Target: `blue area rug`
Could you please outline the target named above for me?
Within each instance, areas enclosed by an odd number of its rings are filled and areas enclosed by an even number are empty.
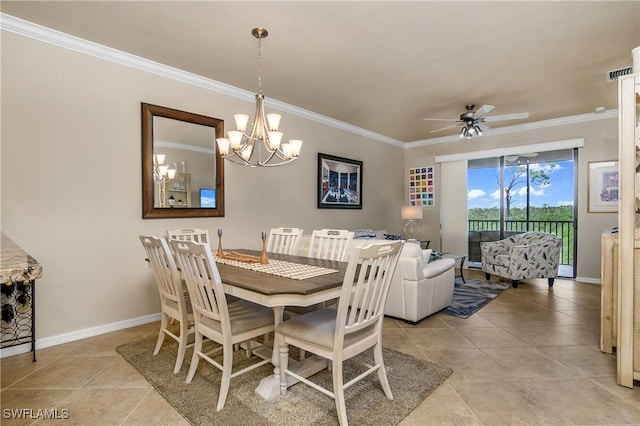
[[[442,312],[447,314],[462,318],[467,318],[487,304],[512,285],[510,283],[495,281],[488,281],[472,279],[467,279],[465,284],[458,276],[455,281],[452,304]]]

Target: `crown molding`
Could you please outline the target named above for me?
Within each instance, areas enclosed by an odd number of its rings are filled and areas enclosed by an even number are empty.
[[[249,91],[134,55],[36,24],[4,13],[0,13],[0,29],[6,31],[97,58],[208,90],[252,103],[254,102],[255,94]],[[274,99],[269,98],[269,107],[300,117],[371,139],[406,149],[461,140],[457,135],[420,140],[406,143],[396,139],[335,119]],[[486,136],[505,134],[616,117],[617,109],[598,114],[591,113],[492,129],[486,132]]]
[[[66,49],[138,70],[174,80],[252,103],[255,102],[255,93],[204,77],[160,63],[153,61],[77,37],[2,13],[0,17],[0,29]],[[405,143],[395,139],[292,105],[269,97],[268,103],[269,107],[284,112],[352,133],[400,147],[404,147]]]

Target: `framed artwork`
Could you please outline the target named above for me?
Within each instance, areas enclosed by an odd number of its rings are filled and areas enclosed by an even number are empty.
[[[588,212],[618,212],[619,193],[618,188],[619,176],[618,165],[618,161],[605,161],[601,162],[588,162]]]
[[[424,166],[420,167],[409,168],[409,179],[408,183],[409,197],[409,205],[414,206],[435,206],[434,190],[435,186],[434,171],[434,166]]]
[[[318,153],[318,179],[317,198],[318,208],[362,209],[362,194],[363,162],[361,161],[344,158],[321,153]]]

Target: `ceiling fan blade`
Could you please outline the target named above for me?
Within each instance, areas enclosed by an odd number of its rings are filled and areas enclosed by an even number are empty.
[[[460,124],[455,124],[453,125],[452,125],[438,129],[430,131],[429,133],[433,133],[445,130],[458,126]]]
[[[424,118],[421,120],[426,121],[449,121],[453,122],[454,121],[459,121],[456,119],[451,119],[433,118]]]
[[[482,123],[477,123],[476,125],[480,128],[482,132],[485,132],[491,128]]]
[[[481,118],[494,109],[495,107],[491,105],[484,105],[478,109],[475,113],[475,118]]]
[[[518,119],[525,119],[529,117],[529,113],[528,112],[526,113],[521,113],[509,114],[497,116],[484,117],[484,121],[490,122],[491,121],[515,120]]]

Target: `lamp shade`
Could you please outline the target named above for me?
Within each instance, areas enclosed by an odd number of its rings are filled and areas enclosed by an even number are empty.
[[[408,220],[423,219],[423,211],[421,206],[403,206],[401,210],[401,220]]]

